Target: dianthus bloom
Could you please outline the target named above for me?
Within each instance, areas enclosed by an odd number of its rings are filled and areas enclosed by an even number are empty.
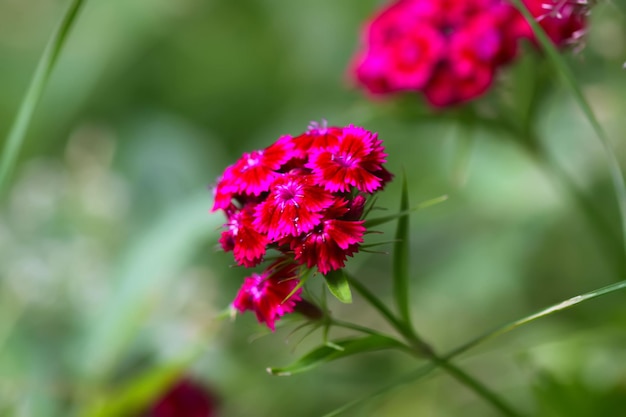
[[[217,416],[217,401],[214,395],[202,385],[187,378],[184,378],[177,381],[152,404],[146,412],[141,415],[143,417],[213,417]]]
[[[298,283],[296,265],[292,263],[268,268],[264,273],[260,274],[253,273],[250,277],[246,278],[233,303],[234,307],[241,312],[249,310],[255,312],[258,321],[267,325],[271,330],[275,330],[275,321],[284,314],[293,312],[296,304],[300,299],[301,288],[297,288]]]
[[[232,304],[239,312],[254,311],[259,322],[266,324],[271,330],[275,330],[275,321],[285,314],[293,312],[300,299],[299,272],[301,268],[315,268],[323,275],[343,267],[347,259],[358,251],[366,230],[363,218],[366,203],[371,195],[382,189],[394,177],[384,166],[387,156],[381,141],[376,134],[357,126],[335,127],[312,124],[306,132],[295,137],[283,136],[267,148],[243,154],[239,160],[225,170],[215,187],[213,211],[222,210],[228,218],[219,241],[224,251],[232,251],[237,264],[249,268],[256,266],[264,261],[267,250],[271,249],[279,253],[278,259],[260,274],[254,273],[247,278]]]
[[[397,0],[376,15],[366,26],[362,39],[365,48],[357,54],[353,64],[353,77],[372,94],[385,94],[403,91],[421,91],[430,104],[436,107],[445,107],[468,101],[481,95],[489,88],[499,67],[509,63],[516,57],[520,40],[526,38],[536,43],[531,27],[517,10],[506,0]],[[580,39],[585,29],[586,0],[523,0],[526,6],[557,46],[564,46]]]

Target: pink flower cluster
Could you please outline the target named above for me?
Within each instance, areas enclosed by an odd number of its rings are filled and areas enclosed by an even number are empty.
[[[300,291],[297,286],[299,266],[314,267],[323,274],[342,268],[347,258],[357,252],[366,230],[362,218],[368,196],[380,190],[393,177],[382,165],[387,161],[384,149],[376,134],[357,126],[329,127],[312,124],[306,132],[296,137],[284,136],[265,149],[243,154],[237,162],[226,169],[216,185],[213,211],[223,210],[228,220],[219,242],[225,251],[232,251],[236,262],[240,265],[248,268],[256,266],[263,261],[269,248],[279,252],[279,258],[261,274],[254,274],[246,279],[233,304],[241,312],[248,310],[254,311],[259,321],[266,323],[273,331],[275,319],[294,310]]]
[[[362,41],[365,47],[358,54],[353,64],[353,77],[372,94],[385,94],[403,91],[421,91],[432,106],[445,107],[468,101],[481,95],[489,88],[499,67],[509,63],[516,57],[520,41],[526,39],[536,42],[531,27],[521,14],[507,0],[397,0],[375,16],[366,26]],[[557,46],[563,46],[579,39],[585,30],[586,0],[523,0],[529,10]]]

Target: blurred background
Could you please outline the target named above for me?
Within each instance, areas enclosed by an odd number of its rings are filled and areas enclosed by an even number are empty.
[[[328,120],[331,125],[357,124],[379,133],[389,154],[388,168],[399,176],[406,170],[413,205],[447,193],[449,200],[411,216],[412,312],[417,328],[441,353],[485,331],[570,297],[624,279],[619,218],[603,151],[569,93],[551,73],[535,109],[540,152],[517,138],[468,119],[462,111],[432,116],[418,96],[373,102],[349,84],[346,69],[359,41],[360,26],[382,2],[371,0],[317,1],[259,0],[112,0],[86,2],[34,117],[16,172],[0,203],[0,416],[133,415],[132,406],[152,382],[174,369],[203,383],[220,402],[218,416],[319,416],[390,383],[420,363],[397,352],[384,352],[348,358],[293,377],[270,377],[265,367],[286,365],[321,342],[321,334],[291,333],[296,325],[288,322],[271,335],[249,314],[226,320],[215,319],[229,305],[247,272],[233,266],[232,256],[216,250],[223,215],[208,212],[212,205],[210,188],[221,171],[243,153],[267,146],[282,134],[301,134],[310,121]],[[458,363],[529,416],[621,416],[626,405],[626,294],[615,293],[534,323],[473,350]],[[626,22],[624,5],[606,1],[594,8],[586,49],[568,57],[583,91],[615,144],[622,166],[626,166],[626,72]],[[0,0],[0,139],[6,135],[45,44],[69,2],[58,0]],[[498,416],[470,391],[440,372],[427,379],[406,385],[345,413],[352,416]],[[504,97],[514,110],[528,77],[547,69],[536,55],[507,69],[489,96],[477,103],[478,112],[489,116],[490,104]],[[390,300],[390,255],[358,253],[347,268],[383,298]],[[330,310],[340,318],[384,330],[387,325],[357,296],[352,306],[330,301]],[[399,203],[399,180],[380,194],[379,205],[394,211]],[[589,198],[603,229],[582,210],[571,185]],[[370,242],[392,239],[395,224],[388,224]]]

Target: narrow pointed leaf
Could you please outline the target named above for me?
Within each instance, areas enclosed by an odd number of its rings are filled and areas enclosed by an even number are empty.
[[[410,323],[409,298],[409,214],[403,214],[398,220],[395,237],[396,243],[394,244],[392,269],[394,298],[402,319],[408,326]],[[402,187],[400,207],[400,212],[406,212],[409,207],[408,187],[406,177],[404,174],[402,182]]]
[[[348,280],[346,275],[343,270],[339,270],[335,271],[332,271],[324,276],[326,284],[330,291],[337,299],[343,303],[352,303],[352,296]]]
[[[376,226],[390,222],[408,214],[412,213],[443,202],[449,198],[448,195],[443,195],[438,197],[437,197],[419,204],[415,207],[406,209],[394,214],[386,216],[383,216],[371,219],[365,221],[364,226],[369,229]]]
[[[37,67],[21,103],[15,119],[6,138],[0,159],[0,193],[4,189],[17,160],[32,117],[41,97],[60,53],[64,45],[69,33],[84,2],[83,0],[72,0],[57,29],[52,36],[41,57]]]
[[[511,331],[519,327],[534,321],[538,319],[570,308],[582,302],[601,296],[617,291],[626,289],[626,280],[614,284],[594,290],[584,294],[578,295],[546,308],[535,313],[499,327],[476,338],[445,355],[444,358],[449,359],[462,353],[484,342]]]
[[[352,338],[339,340],[331,342],[343,350],[326,345],[321,346],[308,353],[293,363],[284,367],[267,369],[270,374],[280,376],[289,376],[293,374],[304,372],[315,368],[325,363],[350,356],[360,353],[391,349],[409,350],[406,346],[397,340],[383,335],[370,335],[360,338]]]

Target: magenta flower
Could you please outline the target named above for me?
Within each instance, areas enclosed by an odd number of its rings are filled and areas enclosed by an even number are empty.
[[[326,190],[332,192],[348,192],[352,186],[361,192],[372,193],[383,185],[383,179],[374,174],[380,171],[387,155],[383,151],[382,142],[377,139],[377,135],[358,127],[348,126],[343,132],[337,145],[314,151],[311,153],[309,161],[305,166],[311,169],[316,182],[323,185]]]
[[[293,137],[288,135],[280,137],[277,142],[261,151],[246,152],[238,162],[226,168],[214,190],[215,200],[213,210],[222,210],[228,218],[219,241],[224,252],[232,251],[237,264],[247,268],[256,266],[263,262],[268,249],[278,252],[280,263],[274,263],[261,274],[253,274],[246,279],[233,304],[241,312],[248,310],[254,311],[258,319],[273,330],[275,321],[285,314],[293,311],[294,303],[299,300],[299,291],[286,300],[298,283],[297,267],[315,268],[323,274],[342,268],[349,257],[357,253],[366,231],[362,217],[369,196],[383,188],[394,177],[384,166],[387,156],[377,135],[365,129],[351,125],[345,127],[329,126],[323,123],[310,125],[306,133]]]
[[[424,91],[425,96],[432,105],[438,107],[445,107],[470,100],[484,93],[490,86],[494,76],[492,68],[488,66],[482,66],[476,65],[472,71],[465,75],[461,75],[449,68],[440,70],[431,80],[429,84]]]
[[[242,313],[248,310],[255,312],[258,322],[266,324],[273,332],[275,329],[275,321],[285,314],[293,312],[296,304],[300,299],[301,288],[297,290],[290,296],[299,283],[297,276],[297,265],[281,259],[279,262],[272,265],[260,275],[255,273],[246,278],[233,303],[234,307]]]
[[[446,41],[442,34],[427,25],[412,25],[411,30],[400,36],[394,36],[384,47],[378,48],[373,47],[365,54],[359,58],[355,71],[357,79],[362,83],[371,87],[372,93],[382,93],[386,91],[417,90],[422,88],[427,83],[440,59]]]
[[[332,195],[316,184],[312,176],[300,171],[294,170],[277,178],[272,185],[272,190],[266,199],[256,207],[256,218],[253,225],[261,232],[266,233],[269,240],[276,240],[289,235],[294,236],[311,231],[320,221],[322,217],[321,211],[333,203]]]
[[[310,268],[317,266],[318,270],[323,274],[342,268],[345,264],[347,256],[351,256],[358,251],[358,245],[363,242],[363,236],[366,230],[363,224],[364,220],[349,220],[351,212],[348,201],[338,198],[334,205],[325,212],[324,218],[312,231],[294,238],[289,238],[284,240],[294,252],[296,261],[305,265]],[[356,210],[362,210],[362,206],[357,202]]]
[[[288,137],[280,140],[263,150],[246,153],[233,165],[227,168],[217,185],[214,192],[215,200],[213,210],[226,209],[234,198],[238,196],[258,196],[263,192],[268,191],[272,183],[278,175],[277,170],[292,157],[292,143]]]
[[[213,417],[217,416],[217,401],[214,395],[201,385],[187,378],[184,378],[177,381],[150,406],[149,410],[143,413],[141,417]]]
[[[330,146],[336,146],[339,142],[339,136],[343,133],[343,128],[335,127],[327,127],[325,122],[321,124],[316,123],[312,123],[309,127],[308,131],[294,138],[293,143],[294,147],[293,152],[293,156],[301,160],[306,160],[310,152],[315,150],[324,149]]]
[[[228,221],[225,225],[227,229],[223,231],[219,241],[225,252],[233,251],[234,257],[238,264],[247,267],[252,267],[257,265],[261,262],[266,251],[266,246],[269,242],[268,236],[258,231],[253,225],[253,209],[250,205],[240,210],[231,208],[228,215]]]
[[[372,94],[383,95],[398,92],[421,91],[433,107],[448,107],[474,99],[485,93],[491,85],[499,68],[511,62],[517,55],[520,41],[525,38],[535,40],[531,28],[519,12],[507,0],[397,0],[382,10],[366,26],[362,37],[363,49],[357,53],[350,70],[354,80]],[[563,46],[579,39],[585,31],[585,2],[581,0],[523,0],[526,5],[557,46]]]

